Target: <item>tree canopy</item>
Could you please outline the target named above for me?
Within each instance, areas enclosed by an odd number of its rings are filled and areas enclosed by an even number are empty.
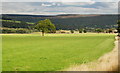
[[[55,32],[56,28],[54,24],[48,19],[46,19],[44,20],[38,21],[35,26],[36,29],[42,32],[42,36],[44,36],[44,33],[47,32],[51,32],[51,33]]]

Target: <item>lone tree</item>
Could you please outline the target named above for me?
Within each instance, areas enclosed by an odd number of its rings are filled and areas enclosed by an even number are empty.
[[[44,36],[44,33],[47,32],[55,32],[56,31],[56,27],[55,26],[49,19],[45,19],[45,20],[38,21],[35,26],[35,27],[37,30],[42,32],[42,36]]]

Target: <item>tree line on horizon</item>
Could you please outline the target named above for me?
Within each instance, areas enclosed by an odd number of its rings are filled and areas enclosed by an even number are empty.
[[[41,20],[34,24],[30,24],[27,22],[22,21],[18,22],[20,21],[15,22],[17,21],[5,20],[1,22],[3,22],[3,28],[1,29],[0,30],[2,30],[2,33],[27,33],[38,32],[42,32],[43,37],[44,35],[44,33],[56,33],[56,28],[55,24],[52,23],[50,19],[44,19],[46,20]],[[74,33],[74,31],[79,31],[79,33],[95,32],[99,33],[103,32],[107,33],[111,33],[113,29],[114,30],[116,29],[114,28],[110,28],[106,29],[100,28],[91,28],[93,29],[87,28],[80,28],[76,29],[70,29],[71,31],[69,32]],[[11,24],[7,26],[8,25],[5,26],[4,24],[8,24],[7,23]],[[60,28],[59,30],[61,30]]]

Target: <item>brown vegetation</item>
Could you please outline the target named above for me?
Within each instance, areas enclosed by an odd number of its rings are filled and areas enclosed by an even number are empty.
[[[116,39],[115,44],[115,45],[114,49],[110,52],[101,57],[96,61],[85,64],[71,66],[70,68],[64,70],[67,71],[65,70],[70,71],[118,71],[118,46],[119,42],[118,39],[119,41],[118,37],[114,38]]]

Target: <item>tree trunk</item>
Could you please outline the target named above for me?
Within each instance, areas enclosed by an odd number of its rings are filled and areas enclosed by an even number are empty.
[[[42,36],[44,36],[44,32],[42,32]]]

